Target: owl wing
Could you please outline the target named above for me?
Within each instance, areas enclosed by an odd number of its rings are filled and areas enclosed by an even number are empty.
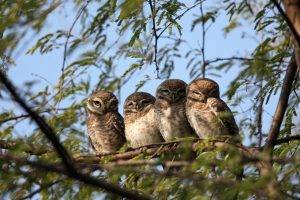
[[[219,119],[220,119],[224,126],[231,135],[238,135],[239,131],[239,129],[237,125],[231,110],[223,100],[215,98],[211,98],[213,99],[213,108],[217,111]]]
[[[89,142],[94,152],[96,152],[96,150],[95,146],[94,146],[91,138],[89,137],[91,136],[88,136]]]
[[[124,120],[122,116],[118,113],[114,113],[116,114],[111,115],[110,120],[112,122],[111,125],[112,123],[112,128],[116,130],[116,132],[120,135],[125,139],[125,135],[124,131],[125,127],[124,124]]]

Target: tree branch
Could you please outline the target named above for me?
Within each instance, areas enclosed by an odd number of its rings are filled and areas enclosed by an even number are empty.
[[[296,76],[297,66],[294,55],[291,59],[290,63],[287,68],[283,83],[283,84],[278,102],[276,109],[271,126],[269,132],[266,144],[265,143],[264,149],[268,149],[269,150],[273,149],[274,145],[276,144],[277,138],[278,138],[281,125],[284,118],[285,113],[288,106],[288,102],[289,98],[292,88],[295,77]]]
[[[300,135],[292,135],[294,136],[290,136],[283,138],[278,139],[275,143],[277,145],[290,142],[291,141],[295,141],[296,140],[300,141]]]
[[[42,146],[37,147],[34,145],[27,144],[22,141],[15,140],[17,141],[0,140],[0,149],[7,149],[12,150],[17,149],[26,153],[33,155],[42,155],[48,152],[53,152],[53,149],[52,149],[45,147],[45,144],[42,148]]]
[[[157,35],[156,22],[155,20],[156,16],[156,11],[155,0],[153,0],[153,2],[152,4],[152,0],[149,0],[149,3],[151,11],[151,17],[153,26],[152,27],[154,38],[155,43],[154,46],[154,60],[156,68],[157,76],[158,79],[159,75],[159,68],[157,59],[158,47],[158,42],[159,36]]]
[[[295,16],[291,19],[288,15],[293,13],[286,12],[288,13],[286,14],[280,5],[277,0],[271,0],[278,10],[279,12],[282,16],[286,22],[290,29],[298,45],[299,48],[300,46],[300,36],[293,23]],[[286,7],[292,6],[296,6],[294,5],[288,5],[293,3],[289,0],[287,1],[285,0],[286,4],[285,2]],[[294,1],[294,4],[299,4],[300,2],[299,0]],[[297,1],[297,3],[295,2]],[[300,6],[299,7],[300,9]],[[300,28],[300,25],[299,26]]]
[[[201,24],[202,30],[202,44],[201,48],[202,60],[203,63],[201,69],[202,77],[205,78],[206,76],[206,67],[207,65],[205,55],[205,40],[206,34],[205,25],[204,16],[203,7],[203,3],[201,3],[200,6],[200,11],[202,20]]]
[[[90,155],[80,155],[74,158],[76,162],[86,161],[88,160],[95,163],[99,163],[103,158],[109,158],[110,162],[121,160],[128,160],[142,154],[146,156],[149,155],[153,156],[162,153],[173,152],[180,147],[189,148],[193,151],[197,151],[197,146],[202,143],[205,144],[210,141],[210,146],[204,149],[209,150],[213,149],[217,147],[221,147],[225,148],[229,146],[236,148],[240,152],[246,156],[250,156],[258,154],[260,151],[260,149],[256,147],[245,147],[240,144],[236,144],[227,142],[226,139],[222,140],[213,139],[209,140],[200,139],[198,138],[194,138],[196,139],[181,140],[161,143],[157,143],[136,148],[135,148],[123,153],[117,153],[119,152],[106,154]],[[188,147],[184,145],[189,145]],[[184,144],[181,146],[179,145]]]
[[[205,1],[203,0],[198,2],[192,6],[188,8],[182,13],[176,16],[172,21],[174,21],[178,20],[182,17],[189,11],[199,5],[203,3]],[[158,38],[160,38],[163,33],[174,23],[171,22],[167,24],[158,35]]]
[[[40,188],[39,188],[27,195],[20,200],[30,199],[35,195],[41,192],[41,191],[49,188],[56,184],[60,183],[62,180],[62,179],[55,181],[51,183],[45,184],[40,186]]]

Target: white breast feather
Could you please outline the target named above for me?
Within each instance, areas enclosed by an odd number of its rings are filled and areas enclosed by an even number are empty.
[[[125,135],[127,139],[130,143],[132,147],[136,147],[150,144],[155,143],[162,142],[162,139],[158,128],[157,123],[155,120],[154,111],[152,108],[147,114],[137,119],[133,122],[125,125]]]

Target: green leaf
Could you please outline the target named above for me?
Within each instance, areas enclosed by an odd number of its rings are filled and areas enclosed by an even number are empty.
[[[126,19],[134,16],[138,14],[142,11],[144,0],[125,0],[123,4],[122,2],[121,9],[121,11],[119,17],[119,19]]]

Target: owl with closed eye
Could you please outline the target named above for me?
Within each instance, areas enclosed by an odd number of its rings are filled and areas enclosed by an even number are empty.
[[[237,138],[239,138],[239,130],[233,115],[231,111],[225,102],[220,98],[219,85],[214,81],[210,79],[206,78],[200,78],[193,81],[188,85],[187,90],[186,113],[190,124],[200,138],[209,138],[223,136],[227,136]]]
[[[144,92],[135,92],[126,98],[124,105],[124,112],[125,130],[125,134],[126,138],[129,142],[132,147],[138,147],[155,143],[163,142],[164,140],[161,135],[158,128],[158,124],[155,117],[154,106],[155,101],[155,97],[148,93]]]
[[[156,93],[155,111],[157,120],[159,125],[159,129],[165,141],[170,141],[176,138],[180,138],[188,136],[192,136],[193,131],[189,124],[187,119],[185,110],[186,94],[186,89],[187,85],[184,81],[177,79],[170,79],[161,83],[158,87]]]
[[[116,97],[113,93],[105,91],[94,91],[87,100],[87,106],[86,104],[88,114],[87,119],[87,128],[90,141],[96,153],[100,154],[103,153],[112,153],[118,151],[126,141],[124,133],[124,121],[122,116],[118,112],[118,101]]]

